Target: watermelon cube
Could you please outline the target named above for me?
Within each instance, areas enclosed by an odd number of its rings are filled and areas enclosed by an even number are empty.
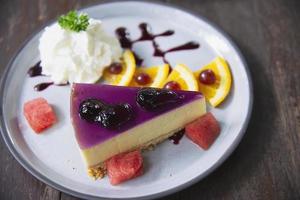
[[[36,133],[40,133],[44,130],[51,126],[57,121],[56,116],[52,108],[44,98],[36,98],[25,103],[23,108],[23,112],[26,119],[31,127]]]
[[[212,145],[215,140],[219,135],[221,130],[219,124],[215,118],[211,113],[206,113],[206,114],[202,116],[196,120],[186,126],[185,129],[187,137],[190,139],[200,147],[206,150]]]
[[[119,154],[111,158],[107,161],[106,162],[106,166],[108,175],[110,182],[112,185],[116,185],[120,183],[136,177],[142,174],[143,172],[143,159],[140,151],[138,150],[132,152]]]

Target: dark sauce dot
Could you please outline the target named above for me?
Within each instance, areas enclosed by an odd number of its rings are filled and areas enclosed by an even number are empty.
[[[146,73],[141,73],[139,74],[135,77],[135,81],[140,85],[146,85],[150,83],[151,81],[151,77]]]
[[[213,71],[209,69],[202,71],[199,75],[199,81],[204,84],[210,85],[215,83],[216,79],[216,77]]]
[[[173,141],[173,144],[177,144],[175,145],[179,144],[179,143],[183,136],[185,132],[185,130],[183,129],[179,131],[173,134],[173,135],[169,137],[170,138],[168,139]]]
[[[33,66],[28,69],[27,73],[32,79],[32,77],[41,76],[45,76],[42,73],[41,61],[38,62]],[[42,83],[37,84],[34,86],[34,90],[39,92],[44,90],[48,88],[49,86],[54,85],[55,85],[54,82],[44,82]],[[59,84],[56,86],[62,86],[70,84],[68,83],[64,84]]]
[[[178,83],[175,81],[170,81],[168,82],[164,85],[165,90],[166,89],[171,90],[180,90],[181,88],[179,84],[180,83]]]
[[[45,83],[40,83],[34,86],[34,90],[37,91],[42,91],[49,87],[50,86],[55,84],[52,82],[43,82]]]
[[[136,101],[140,107],[141,106],[144,109],[148,111],[154,111],[165,108],[165,107],[181,101],[184,97],[183,95],[180,95],[173,91],[164,89],[150,88],[143,88],[138,91]]]
[[[121,73],[123,68],[122,67],[121,63],[113,63],[108,67],[109,73],[114,74],[120,74]]]

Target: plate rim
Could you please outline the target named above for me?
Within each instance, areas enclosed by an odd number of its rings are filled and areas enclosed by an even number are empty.
[[[97,199],[101,198],[110,199],[151,199],[165,196],[182,190],[198,182],[210,174],[223,164],[224,161],[231,155],[238,145],[243,137],[249,124],[249,123],[253,109],[253,101],[254,97],[252,80],[250,71],[246,61],[243,55],[238,47],[232,39],[226,32],[213,22],[212,22],[205,17],[191,10],[177,6],[177,5],[166,2],[162,2],[146,0],[142,1],[136,0],[121,0],[123,1],[114,0],[110,1],[108,0],[103,1],[88,5],[80,8],[79,11],[101,5],[124,3],[142,3],[167,7],[187,13],[194,17],[203,21],[208,24],[222,35],[228,42],[236,52],[239,58],[244,66],[249,84],[249,104],[245,121],[239,133],[229,148],[224,152],[223,156],[218,159],[215,164],[211,166],[208,170],[185,183],[158,193],[154,193],[149,195],[130,198],[114,198],[100,197],[72,190],[53,181],[45,176],[37,170],[32,167],[18,152],[10,139],[6,124],[4,120],[3,106],[3,95],[7,79],[7,74],[9,74],[11,70],[11,66],[16,58],[30,40],[40,32],[45,27],[55,21],[55,19],[50,20],[32,33],[26,38],[18,48],[10,59],[3,72],[0,82],[0,130],[3,139],[10,152],[20,165],[28,171],[32,175],[40,181],[60,191],[80,198]]]

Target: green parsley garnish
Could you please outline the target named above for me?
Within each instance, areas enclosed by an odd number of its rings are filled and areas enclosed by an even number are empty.
[[[71,11],[64,15],[63,15],[58,18],[58,22],[60,26],[64,29],[73,31],[77,32],[84,31],[86,30],[89,24],[89,19],[88,15],[84,14],[78,14],[77,11]]]

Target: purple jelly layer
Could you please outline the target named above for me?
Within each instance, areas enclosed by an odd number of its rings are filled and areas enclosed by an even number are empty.
[[[71,115],[73,126],[75,130],[77,140],[81,149],[89,148],[95,145],[105,141],[122,133],[123,132],[143,123],[160,115],[198,99],[203,98],[202,94],[198,92],[184,91],[175,91],[181,95],[184,95],[184,99],[179,103],[173,104],[167,107],[162,110],[152,112],[146,111],[139,107],[136,101],[136,97],[137,91],[141,88],[132,87],[128,87],[114,86],[99,84],[73,84],[71,98]],[[126,124],[116,130],[107,129],[98,124],[94,123],[90,123],[86,121],[81,119],[79,115],[79,108],[82,101],[90,98],[94,98],[99,99],[107,103],[111,104],[124,103],[128,103],[132,106],[134,113],[134,118]]]

